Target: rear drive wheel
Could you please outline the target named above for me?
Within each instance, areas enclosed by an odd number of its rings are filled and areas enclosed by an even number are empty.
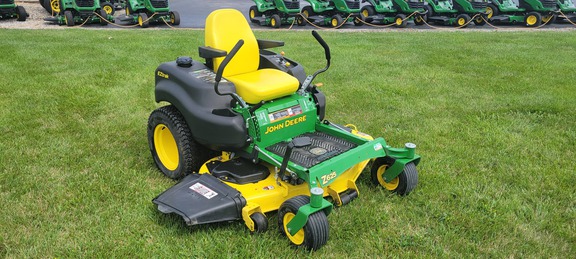
[[[252,233],[262,233],[267,231],[268,227],[268,220],[264,214],[259,212],[253,213],[255,214],[250,215],[250,217],[254,223],[254,232]]]
[[[143,28],[147,28],[149,25],[148,17],[146,13],[139,13],[138,16],[138,25]]]
[[[371,5],[366,5],[364,6],[363,6],[360,13],[361,13],[361,17],[362,16],[365,18],[374,15],[375,11],[374,7]]]
[[[434,11],[432,6],[428,5],[424,5],[424,9],[427,11],[426,16],[427,18],[435,16],[434,15]]]
[[[271,27],[276,28],[280,28],[281,22],[280,16],[278,14],[274,14],[271,16],[270,25]]]
[[[493,17],[498,15],[499,13],[498,8],[493,4],[488,4],[486,8],[486,16],[489,20],[490,19]]]
[[[306,18],[307,18],[315,14],[312,7],[310,6],[307,6],[303,7],[303,8],[301,12],[301,16],[302,15]]]
[[[399,15],[396,15],[394,20],[395,26],[401,28],[405,28],[407,24],[406,19],[406,15],[402,14],[397,14]]]
[[[384,161],[383,159],[377,159],[374,163],[371,169],[371,178],[373,183],[378,184],[390,191],[396,193],[401,196],[407,195],[414,190],[418,182],[418,175],[416,167],[412,162],[405,165],[404,170],[395,178],[388,182],[384,181],[383,176],[388,165]]]
[[[176,11],[172,11],[168,14],[170,14],[170,24],[173,25],[179,25],[180,23],[180,16],[178,12]]]
[[[115,11],[115,9],[113,5],[109,2],[105,2],[101,4],[101,9],[103,9],[106,13],[110,15],[114,15]]]
[[[155,109],[149,117],[147,130],[149,146],[152,156],[157,166],[163,174],[172,179],[179,179],[192,172],[197,172],[210,154],[206,149],[195,141],[189,128],[182,114],[173,106],[170,105]]]
[[[260,13],[255,5],[254,5],[250,7],[249,12],[249,17],[252,23],[253,21],[253,23],[257,22],[256,17],[260,17],[262,14]]]
[[[74,26],[75,23],[74,18],[74,17],[71,11],[68,10],[64,12],[65,24],[68,26]]]
[[[61,10],[60,0],[50,0],[49,5],[50,12],[54,15],[58,14],[62,11]]]
[[[330,26],[333,28],[335,28],[339,26],[343,23],[343,18],[338,14],[337,14],[333,16],[332,17],[330,21]]]
[[[486,24],[486,18],[484,14],[478,14],[476,18],[473,21],[476,26],[482,26]]]
[[[295,234],[290,236],[287,225],[295,216],[300,208],[310,202],[310,198],[308,196],[300,195],[301,196],[296,196],[284,202],[278,210],[278,222],[281,233],[287,236],[291,243],[297,246],[302,246],[309,250],[317,250],[327,243],[329,235],[329,227],[326,215],[323,211],[319,211],[309,216],[308,220],[304,227]]]
[[[17,6],[15,12],[16,10],[17,20],[18,21],[26,21],[27,17],[28,17],[28,13],[26,12],[25,8],[21,6]]]

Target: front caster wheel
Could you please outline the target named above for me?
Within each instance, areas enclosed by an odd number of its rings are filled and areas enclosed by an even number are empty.
[[[317,212],[309,216],[308,220],[304,227],[295,234],[291,235],[288,229],[287,224],[294,218],[297,213],[299,208],[309,203],[310,197],[301,195],[292,198],[284,202],[278,211],[279,226],[281,233],[287,236],[291,243],[297,246],[302,246],[308,250],[317,250],[327,243],[329,235],[329,227],[327,218],[325,213],[322,211]]]
[[[264,214],[259,212],[253,213],[255,214],[250,215],[250,217],[254,223],[254,229],[253,233],[263,233],[267,231],[268,227],[268,220]]]
[[[401,196],[407,195],[414,190],[418,182],[418,175],[416,167],[412,162],[405,165],[404,170],[395,178],[388,182],[383,179],[383,175],[385,171],[388,166],[383,159],[377,159],[374,163],[371,169],[371,178],[373,183],[378,184],[390,191],[396,193]]]

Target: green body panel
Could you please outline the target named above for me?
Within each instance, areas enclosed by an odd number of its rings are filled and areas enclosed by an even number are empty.
[[[0,9],[14,9],[16,8],[16,4],[12,3],[13,4],[0,4]]]
[[[88,7],[84,7],[78,6],[78,5],[75,0],[62,0],[60,8],[61,12],[62,13],[67,10],[74,10],[80,12],[95,12],[95,11],[100,9],[100,1],[98,0],[94,0],[94,2],[92,6]]]
[[[277,10],[281,13],[291,14],[295,14],[300,12],[300,8],[293,9],[289,9],[286,5],[283,0],[265,1],[267,0],[253,0],[258,9],[258,11],[262,13],[273,10]]]
[[[500,13],[501,11],[502,13],[509,12],[524,12],[525,10],[524,8],[520,8],[513,0],[501,0],[501,2],[496,0],[492,0],[493,5],[494,3],[498,8]]]
[[[334,10],[334,6],[330,6],[330,3],[327,1],[310,0],[306,0],[310,5],[315,13],[320,13]]]
[[[571,0],[557,0],[557,3],[561,11],[565,13],[568,12],[576,12],[576,7],[575,3]]]
[[[343,13],[356,13],[360,12],[360,8],[350,8],[347,4],[345,0],[332,0],[337,10]],[[357,1],[359,0],[354,0]],[[358,6],[360,6],[359,4]]]
[[[436,4],[434,0],[427,0],[429,6],[433,7],[434,12],[440,14],[445,15],[449,15],[458,13],[458,12],[454,7],[453,3],[452,2],[448,0],[438,1]]]
[[[298,93],[293,95],[273,102],[267,103],[255,112],[257,121],[257,125],[253,124],[248,128],[252,130],[249,135],[254,136],[257,145],[261,147],[267,147],[278,142],[290,139],[306,132],[314,131],[317,113],[314,101],[309,95],[301,96]]]
[[[152,4],[150,0],[127,0],[129,5],[133,11],[134,12],[136,13],[141,12],[146,12],[149,16],[150,17],[153,13],[164,12],[169,12],[170,10],[169,5],[166,6],[168,7],[162,8],[155,8]]]
[[[520,0],[526,8],[520,7],[520,5],[516,3],[512,0],[491,0],[492,3],[498,7],[498,11],[503,14],[510,13],[515,16],[521,16],[523,17],[524,13],[520,13],[522,12],[533,11],[546,13],[555,11],[558,9],[556,5],[553,7],[544,7],[542,2],[539,0]]]
[[[384,0],[380,1],[372,0],[367,0],[368,4],[372,5],[373,6],[376,13],[396,13],[397,11],[394,7],[392,0]]]
[[[457,9],[462,12],[470,14],[483,13],[486,11],[485,5],[486,6],[488,2],[488,0],[454,0],[454,4],[456,8]],[[484,8],[474,8],[472,2],[475,2],[483,4]]]
[[[422,8],[411,8],[408,2],[410,1],[400,0],[393,0],[394,4],[400,13],[409,14],[413,13],[414,12],[422,12],[425,10]],[[424,2],[424,0],[417,0],[417,2]]]

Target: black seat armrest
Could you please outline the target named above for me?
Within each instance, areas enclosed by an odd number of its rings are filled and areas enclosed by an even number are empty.
[[[259,49],[265,49],[279,47],[284,46],[284,42],[280,41],[269,40],[265,40],[257,39]]]
[[[203,46],[198,48],[199,52],[199,56],[202,58],[209,59],[221,57],[223,57],[227,55],[227,52],[223,50],[217,49],[211,47],[205,46]]]

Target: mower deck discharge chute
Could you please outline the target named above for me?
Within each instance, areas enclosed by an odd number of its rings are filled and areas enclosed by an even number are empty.
[[[282,25],[295,23],[300,26],[307,25],[300,15],[300,4],[299,0],[252,0],[256,3],[249,8],[249,15],[251,22],[256,23],[262,26],[270,26],[274,28],[278,28]]]
[[[18,22],[19,21],[24,21],[28,18],[29,14],[28,14],[23,6],[19,6],[14,3],[14,0],[0,0],[0,19],[5,19],[16,18]]]
[[[324,48],[327,61],[326,67],[307,77],[301,64],[267,49],[283,46],[284,42],[256,39],[243,15],[235,9],[220,9],[207,16],[205,32],[205,46],[199,48],[200,57],[205,59],[204,63],[181,56],[175,61],[163,63],[156,70],[155,101],[170,103],[151,112],[148,123],[149,146],[156,165],[167,177],[183,180],[152,200],[162,213],[177,213],[190,225],[236,220],[243,220],[251,232],[267,231],[268,223],[265,213],[277,211],[280,230],[295,245],[315,250],[327,243],[329,232],[327,217],[334,205],[324,198],[329,197],[336,206],[345,205],[360,194],[355,182],[368,163],[372,160],[371,178],[373,182],[401,195],[406,195],[416,187],[418,175],[415,167],[421,159],[415,152],[415,145],[410,143],[403,148],[391,148],[383,138],[373,138],[350,127],[343,126],[324,120],[326,98],[312,83],[315,77],[330,67],[330,50],[325,41],[313,30],[313,35]]]

